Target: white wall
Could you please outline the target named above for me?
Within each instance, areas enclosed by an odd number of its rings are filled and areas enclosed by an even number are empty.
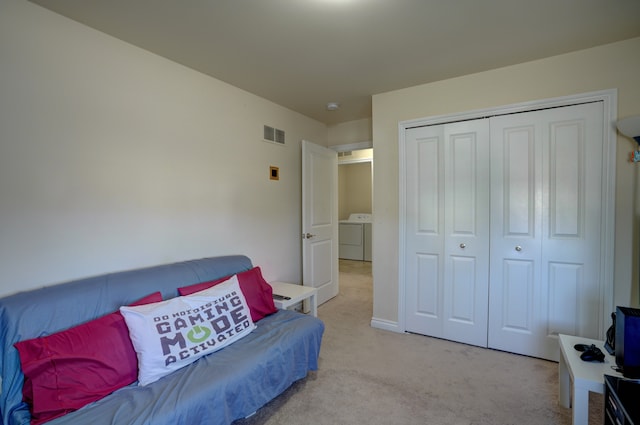
[[[327,126],[226,84],[108,36],[22,0],[2,0],[0,12],[0,296],[22,290],[106,272],[215,255],[247,254],[269,279],[299,282],[301,275],[300,206],[301,138],[327,146]],[[287,143],[285,147],[261,141],[264,123],[286,131]],[[269,180],[269,165],[280,167],[280,181]]]
[[[392,328],[398,322],[398,125],[400,121],[493,107],[527,101],[618,88],[618,117],[640,114],[640,37],[626,41],[536,61],[377,95],[373,96],[373,136],[375,169],[374,178],[374,226],[376,230],[373,251],[374,299],[374,320]],[[616,304],[637,304],[638,261],[640,257],[638,247],[639,220],[638,193],[638,165],[627,162],[628,154],[637,147],[630,139],[619,136],[617,142],[615,265],[614,300]]]
[[[339,202],[339,219],[344,220],[348,219],[350,214],[355,213],[372,213],[372,172],[371,161],[368,162],[362,162],[346,164],[339,164],[338,168]]]
[[[371,118],[365,118],[367,119],[355,120],[330,126],[328,129],[328,146],[333,146],[357,143],[372,140],[372,122]]]

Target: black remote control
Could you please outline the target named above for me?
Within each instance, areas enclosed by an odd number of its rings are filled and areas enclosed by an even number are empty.
[[[289,300],[292,298],[290,297],[277,294],[273,294],[273,298],[277,300]]]

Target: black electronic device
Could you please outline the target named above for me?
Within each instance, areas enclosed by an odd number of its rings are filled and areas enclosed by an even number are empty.
[[[640,379],[640,309],[619,306],[616,308],[615,347],[615,356],[617,366],[625,378]]]
[[[612,321],[612,325],[608,329],[606,333],[606,340],[604,346],[610,355],[615,355],[615,343],[616,321],[616,316],[614,311],[611,315]]]
[[[584,350],[580,357],[583,361],[592,362],[604,362],[605,356],[603,352],[593,344]]]

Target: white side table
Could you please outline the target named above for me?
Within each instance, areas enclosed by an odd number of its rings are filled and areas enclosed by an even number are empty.
[[[604,375],[623,376],[610,367],[616,365],[614,356],[608,354],[602,341],[579,337],[559,334],[559,344],[561,354],[559,362],[559,403],[564,407],[572,407],[573,425],[583,425],[588,423],[589,407],[588,409],[589,391],[604,394]],[[580,359],[581,352],[574,349],[575,344],[595,344],[605,355],[605,363],[595,362],[586,362]]]
[[[278,299],[274,298],[274,304],[279,309],[286,309],[296,304],[305,300],[308,300],[311,314],[315,317],[317,317],[317,289],[312,287],[282,282],[269,282],[273,289],[273,294],[281,295],[290,298],[288,299]]]

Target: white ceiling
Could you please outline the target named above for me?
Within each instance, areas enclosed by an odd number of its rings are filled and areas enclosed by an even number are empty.
[[[30,0],[35,3],[118,38],[192,68],[330,125],[371,116],[371,95],[555,55],[640,36],[640,0]],[[339,111],[328,112],[325,107],[328,102],[339,102]]]

